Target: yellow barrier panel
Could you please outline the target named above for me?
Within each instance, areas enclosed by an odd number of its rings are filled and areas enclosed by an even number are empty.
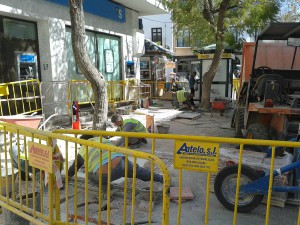
[[[35,79],[31,80],[26,80],[6,83],[0,84],[0,115],[3,116],[7,115],[26,114],[41,111],[40,83],[39,80]]]
[[[124,155],[119,166],[124,165],[125,172],[124,176],[126,187],[124,185],[124,207],[121,206],[119,216],[123,215],[122,224],[126,224],[129,221],[134,222],[140,218],[135,218],[135,211],[137,207],[136,196],[137,180],[135,175],[138,175],[138,160],[142,159],[159,167],[164,179],[162,194],[163,202],[169,202],[168,191],[170,184],[170,178],[166,167],[162,161],[157,157],[151,154],[105,144],[101,143],[103,135],[99,135],[99,142],[75,138],[81,133],[74,134],[74,137],[42,131],[6,123],[0,123],[0,133],[3,137],[4,142],[3,144],[4,156],[1,160],[1,166],[7,171],[12,170],[14,175],[18,174],[18,178],[16,179],[5,176],[5,186],[0,183],[0,205],[5,209],[5,213],[11,212],[23,218],[36,224],[83,224],[93,223],[100,224],[104,223],[111,224],[113,217],[111,213],[111,205],[113,190],[110,183],[112,174],[116,167],[112,165],[113,154],[117,153]],[[79,163],[77,153],[85,151],[85,172],[75,170],[74,179],[69,178],[69,163],[75,158],[75,168]],[[94,175],[89,171],[90,160],[89,155],[90,148],[94,148],[101,153],[99,160],[100,166],[98,172]],[[102,185],[102,172],[105,171],[101,163],[104,152],[108,153],[107,158],[108,162],[107,173],[107,185]],[[130,176],[132,177],[131,188],[131,207],[126,208],[127,200],[126,195]],[[161,221],[166,221],[162,224],[168,224],[168,208],[165,207],[161,214]],[[65,166],[62,172],[62,178],[60,172],[61,154],[65,160]],[[99,178],[99,182],[94,186],[89,182],[95,176]],[[154,179],[152,174],[150,184],[154,187]],[[63,181],[65,189],[60,189],[61,181]],[[132,170],[129,169],[129,157],[131,162],[131,166]],[[49,156],[49,146],[53,153]],[[99,209],[98,213],[94,213],[93,209]],[[49,163],[53,160],[53,168]],[[48,187],[43,187],[46,181]],[[5,193],[1,190],[5,187]],[[79,176],[84,176],[84,180]],[[14,191],[13,187],[17,187]],[[153,192],[154,188],[150,190]]]
[[[170,185],[170,179],[167,168],[163,161],[156,156],[156,143],[160,140],[174,140],[174,147],[179,143],[195,143],[195,145],[205,143],[205,149],[211,149],[207,153],[214,153],[211,148],[222,144],[232,144],[239,145],[238,156],[236,184],[233,194],[233,225],[237,224],[237,219],[240,196],[239,190],[243,168],[244,145],[272,146],[272,157],[270,163],[270,173],[274,173],[275,147],[283,147],[300,148],[300,142],[261,140],[256,140],[229,138],[162,134],[119,132],[76,130],[58,130],[52,133],[4,123],[0,123],[0,129],[3,140],[3,154],[0,155],[1,165],[5,172],[4,184],[0,183],[0,206],[36,224],[59,224],[104,223],[113,224],[113,214],[122,217],[122,224],[130,223],[134,224],[137,219],[136,213],[137,199],[135,195],[137,182],[135,176],[139,159],[148,160],[151,168],[150,196],[153,197],[154,183],[154,165],[158,166],[164,178],[161,212],[159,223],[164,225],[171,224],[181,224],[181,214],[185,211],[181,195],[179,195],[179,203],[176,217],[169,218],[170,204],[170,197],[168,193]],[[65,188],[59,191],[57,187],[59,179],[51,173],[45,173],[46,160],[40,169],[25,161],[21,161],[21,150],[27,150],[31,154],[35,154],[27,141],[38,143],[44,146],[49,146],[56,140],[65,161],[62,180]],[[109,160],[107,169],[108,179],[107,185],[102,185],[102,173],[105,169],[100,162],[105,152],[107,152],[107,159],[112,159],[112,154],[117,153],[124,155],[124,183],[122,183],[123,199],[123,204],[116,213],[112,214],[113,207],[111,195],[113,191],[109,174],[113,171],[111,160]],[[193,155],[194,151],[201,149],[195,148],[189,155],[195,161],[177,165],[184,166],[187,173],[189,167],[196,171],[201,171],[192,165],[207,165],[204,170],[207,174],[205,211],[204,224],[216,224],[213,217],[209,218],[210,202],[210,195],[209,191],[211,176],[211,172],[215,171],[215,165],[205,161],[216,161],[206,155]],[[152,141],[152,154],[102,143],[104,136],[125,136],[125,146],[128,146],[128,139],[132,137],[147,138]],[[88,156],[91,148],[96,148],[100,152],[99,161],[99,174],[96,174],[98,181],[95,188],[89,181],[92,175],[88,170],[90,164]],[[69,162],[75,160],[75,165],[77,169],[77,152],[85,150],[85,172],[75,170],[75,178],[69,178]],[[268,179],[268,194],[265,221],[266,225],[270,223],[270,208],[273,183],[273,175]],[[99,138],[99,142],[79,139],[76,137],[81,134],[92,135]],[[180,194],[183,187],[183,172],[180,168],[178,181],[179,187]],[[133,169],[132,168],[133,180],[129,181],[128,159],[132,161]],[[153,218],[150,204],[147,221],[150,225]],[[128,194],[127,190],[131,190],[130,207],[126,207]],[[48,175],[48,186],[45,191],[44,183],[46,178],[40,174]],[[23,164],[25,169],[23,175],[19,176]],[[197,164],[197,159],[204,163]],[[25,159],[29,156],[25,151]],[[0,170],[1,178],[4,172]],[[19,175],[16,180],[16,171]],[[39,155],[43,160],[44,155]],[[10,170],[12,175],[8,176]],[[13,160],[17,158],[17,163]],[[34,175],[38,171],[39,175]],[[127,185],[131,183],[131,188]]]
[[[127,141],[124,146],[128,146],[128,138],[134,137],[137,138],[146,138],[152,140],[152,153],[155,154],[155,143],[160,140],[171,140],[175,142],[178,141],[185,143],[210,143],[212,146],[220,144],[230,144],[239,145],[239,151],[237,148],[238,158],[237,162],[238,167],[235,181],[238,188],[234,189],[233,202],[233,221],[226,221],[226,224],[230,224],[237,225],[237,219],[240,196],[240,183],[242,175],[242,163],[244,163],[243,156],[245,154],[244,147],[245,145],[272,146],[272,156],[269,167],[271,175],[274,171],[275,151],[275,147],[279,147],[300,148],[300,142],[279,141],[265,140],[242,139],[234,138],[210,137],[166,134],[135,133],[129,132],[115,132],[93,131],[58,130],[54,132],[77,135],[81,133],[86,134],[109,136],[123,136]],[[211,174],[209,171],[207,174],[205,211],[204,224],[220,224],[214,221],[214,217],[209,217],[209,211],[211,210],[210,203],[210,196]],[[268,225],[270,221],[270,212],[271,198],[273,183],[273,178],[272,174],[268,180],[268,197],[266,201],[266,211],[264,224]],[[181,220],[183,211],[190,210],[183,207],[185,207],[182,203],[182,197],[179,195],[176,221],[174,215],[171,219],[170,223],[166,221],[161,221],[161,224],[182,224]],[[178,173],[179,173],[178,183],[179,187],[179,193],[181,193],[183,186],[182,187],[183,178],[182,169],[180,169]],[[168,201],[164,201],[162,207],[164,211],[169,209],[170,205]],[[196,221],[190,222],[184,221],[184,223],[199,224]],[[298,211],[298,220],[299,222],[300,211]],[[152,218],[149,216],[148,221]],[[149,208],[149,215],[151,214],[150,210]],[[235,186],[234,183],[231,185]]]

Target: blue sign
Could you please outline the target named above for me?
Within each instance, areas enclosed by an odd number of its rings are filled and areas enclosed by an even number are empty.
[[[35,63],[35,54],[22,54],[19,56],[20,62],[25,63]]]
[[[83,8],[85,12],[93,14],[102,17],[115,21],[122,23],[126,23],[126,14],[125,7],[116,3],[106,0],[83,0]],[[47,1],[69,7],[69,5],[68,0],[45,0]]]

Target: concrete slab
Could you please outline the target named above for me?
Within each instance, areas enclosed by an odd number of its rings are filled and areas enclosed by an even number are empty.
[[[184,112],[182,113],[178,115],[177,114],[177,118],[183,118],[188,119],[195,120],[201,117],[201,113],[191,112]]]

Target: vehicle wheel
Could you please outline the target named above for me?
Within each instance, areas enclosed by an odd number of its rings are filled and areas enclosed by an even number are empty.
[[[243,137],[242,130],[244,127],[244,120],[245,108],[238,108],[237,110],[236,108],[235,117],[235,137],[239,138]]]
[[[233,211],[234,210],[235,196],[236,188],[236,184],[238,172],[238,165],[231,165],[233,166],[228,166],[222,169],[217,175],[215,179],[214,188],[215,193],[217,198],[222,205],[226,208]],[[245,194],[239,193],[238,204],[237,212],[249,212],[257,207],[262,201],[264,196],[263,195]],[[259,174],[254,170],[248,166],[242,165],[241,171],[240,184],[243,185],[247,184],[259,178]]]
[[[251,124],[247,129],[246,136],[247,139],[257,139],[270,140],[270,133],[266,126],[262,124],[258,123],[253,123],[255,124]],[[255,151],[264,152],[267,148],[267,146],[249,145],[245,145],[245,147]]]

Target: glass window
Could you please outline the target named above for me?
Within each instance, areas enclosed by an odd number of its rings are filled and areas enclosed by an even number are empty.
[[[88,55],[92,62],[104,76],[106,81],[114,81],[122,79],[121,74],[121,66],[120,59],[121,61],[120,52],[120,39],[119,37],[93,32],[88,31],[86,34],[85,44],[87,51]],[[84,75],[80,72],[76,65],[75,60],[73,53],[71,39],[71,28],[67,27],[66,30],[66,43],[68,66],[69,79],[81,79],[79,80],[85,79]],[[105,50],[111,50],[112,55],[113,59],[113,68],[107,72],[106,68],[105,59],[104,54],[105,56]]]
[[[154,28],[150,29],[153,31],[151,31],[152,35],[152,41],[160,45],[162,45],[162,28]]]
[[[188,30],[182,30],[178,32],[177,37],[177,47],[190,47],[190,34]]]
[[[36,24],[34,23],[23,21],[5,18],[3,18],[4,37],[5,36],[16,38],[28,39],[32,40],[36,40]]]
[[[98,50],[97,48],[98,64],[98,68],[101,73],[105,76],[106,81],[113,81],[120,80],[122,79],[121,74],[121,67],[120,60],[121,62],[120,53],[120,38],[115,36],[111,36],[104,34],[96,34]],[[110,52],[112,53],[113,63],[113,67],[110,72],[105,69],[107,69],[105,57],[105,52]],[[112,50],[110,51],[105,51],[107,50]]]

